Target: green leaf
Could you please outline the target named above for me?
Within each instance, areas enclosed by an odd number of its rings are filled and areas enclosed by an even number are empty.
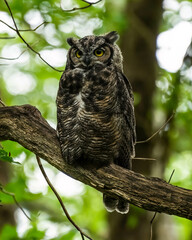
[[[5,150],[1,149],[0,150],[0,160],[3,161],[11,163],[15,163],[19,164],[21,163],[13,161],[13,158],[10,156],[9,155]]]
[[[5,150],[1,149],[0,150],[0,160],[8,162],[13,162],[13,158],[9,156],[7,152]]]
[[[30,228],[26,233],[24,237],[24,239],[28,239],[37,240],[43,239],[45,235],[45,232],[43,231],[38,230],[37,227],[38,226],[33,226],[33,228]]]
[[[57,237],[56,240],[65,240],[65,239],[69,240],[73,240],[75,237],[76,236],[80,236],[80,233],[79,232],[75,230],[72,230],[67,233],[65,234],[62,234],[62,236]]]
[[[14,226],[9,225],[5,225],[2,230],[1,234],[0,235],[0,239],[15,240],[17,239],[18,240],[20,239],[17,234],[16,227]]]

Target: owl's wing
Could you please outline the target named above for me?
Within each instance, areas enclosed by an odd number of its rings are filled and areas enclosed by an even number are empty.
[[[134,102],[133,90],[132,92],[132,87],[129,81],[123,73],[122,72],[122,76],[128,91],[129,91],[130,96]]]
[[[136,125],[134,110],[134,99],[133,95],[132,88],[128,80],[124,75],[123,73],[118,73],[118,91],[120,112],[123,114],[123,120],[125,125],[123,129],[124,142],[123,143],[120,150],[120,154],[123,158],[118,160],[120,161],[118,164],[124,167],[128,166],[128,168],[131,168],[131,157],[133,157],[135,153],[134,151],[134,147],[136,140],[136,133],[135,129]]]
[[[121,75],[121,79],[122,77],[125,84],[127,90],[125,93],[123,90],[123,95],[125,95],[125,102],[122,103],[123,106],[122,107],[124,111],[123,111],[126,121],[129,126],[130,127],[133,138],[133,142],[135,145],[136,139],[136,132],[135,127],[136,129],[136,123],[134,109],[134,97],[132,89],[132,87],[129,81],[123,73]],[[128,96],[127,94],[128,91]]]

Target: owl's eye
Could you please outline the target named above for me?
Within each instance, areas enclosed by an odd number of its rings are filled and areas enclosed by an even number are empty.
[[[96,49],[94,52],[94,54],[98,57],[100,57],[104,55],[104,50],[102,49]]]
[[[83,54],[80,50],[76,50],[75,54],[77,58],[80,58]]]

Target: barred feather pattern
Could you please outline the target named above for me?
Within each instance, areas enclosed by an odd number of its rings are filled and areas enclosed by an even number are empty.
[[[63,158],[68,164],[78,165],[79,164],[85,167],[94,167],[98,168],[109,164],[113,162],[125,168],[131,169],[131,159],[135,156],[134,147],[136,139],[135,132],[135,122],[132,90],[129,82],[124,75],[121,68],[122,60],[118,47],[113,43],[115,31],[111,36],[97,37],[94,43],[94,36],[87,37],[79,40],[67,40],[72,47],[68,55],[68,60],[66,68],[60,80],[59,88],[57,98],[57,120],[58,118],[57,130],[62,152]],[[86,52],[85,56],[89,55],[89,49],[92,52],[96,50],[102,41],[102,48],[106,43],[106,48],[105,53],[109,52],[108,57],[106,55],[102,62],[93,56],[86,68],[85,62],[76,59],[74,54],[76,54],[73,49],[75,44],[75,49],[79,49]],[[129,209],[128,202],[123,199],[118,199],[108,195],[104,194],[103,200],[108,211],[117,211],[121,213],[127,213]],[[118,60],[117,64],[113,64],[115,56]]]

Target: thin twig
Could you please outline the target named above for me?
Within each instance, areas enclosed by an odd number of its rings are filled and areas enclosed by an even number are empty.
[[[153,226],[153,222],[157,214],[157,212],[155,212],[150,222],[150,240],[152,240],[153,231],[152,224]],[[171,174],[170,178],[169,178],[168,182],[169,184],[174,174],[175,170],[176,169],[174,169]]]
[[[15,37],[0,37],[1,41],[2,40],[15,39]]]
[[[6,4],[10,14],[15,27],[15,29],[11,27],[17,34],[21,40],[25,43],[28,48],[37,55],[38,55],[41,60],[54,70],[58,72],[63,72],[63,70],[59,70],[54,67],[47,62],[41,55],[41,54],[32,48],[21,35],[16,23],[14,18],[13,15],[13,14],[9,5],[7,1],[8,0],[4,0],[5,4]],[[8,24],[5,25],[9,26]]]
[[[5,60],[16,60],[20,58],[28,49],[26,49],[20,53],[18,57],[10,58],[4,57],[0,57],[0,59]],[[38,42],[35,43],[30,46],[33,46],[37,44]]]
[[[40,27],[43,25],[45,25],[49,23],[50,22],[45,22],[47,21],[43,22],[39,25],[33,29],[22,29],[24,30],[20,29],[22,30],[19,29],[19,32],[34,31],[35,31]]]
[[[156,161],[156,159],[154,158],[145,158],[135,157],[131,159],[135,160],[139,160],[150,161]]]
[[[1,99],[0,97],[0,103],[4,108],[6,106]]]
[[[18,57],[11,58],[1,57],[0,58],[0,59],[5,60],[16,60],[20,58],[24,53],[25,52],[28,50],[26,49],[20,53]]]
[[[56,190],[50,181],[43,167],[39,157],[36,154],[36,158],[40,169],[44,177],[50,188],[51,188],[58,200],[67,218],[72,224],[80,233],[83,240],[84,240],[84,236],[90,240],[92,240],[89,236],[84,233],[75,223],[71,218],[61,198]]]
[[[46,22],[46,21],[42,23],[33,29],[18,29],[19,32],[31,31],[35,31],[40,27],[45,24],[49,23],[50,22]],[[0,22],[1,22],[11,29],[16,32],[16,29],[11,26],[2,20],[0,20]],[[15,38],[13,37],[12,37],[10,38]]]
[[[169,122],[173,117],[175,113],[173,113],[163,125],[153,134],[147,139],[146,140],[138,141],[135,143],[138,144],[145,143],[149,141],[159,133]]]
[[[14,31],[16,31],[14,28],[2,20],[0,20],[0,22],[4,24],[8,27]]]
[[[153,232],[153,222],[157,214],[157,212],[155,212],[150,222],[150,240],[152,240]]]
[[[20,205],[17,201],[15,196],[14,193],[11,193],[7,191],[4,189],[3,188],[0,184],[0,191],[7,195],[11,196],[13,199],[15,203],[18,207],[29,220],[32,221],[30,217],[28,216]]]
[[[170,183],[173,176],[175,172],[175,169],[174,169],[171,174],[170,179],[169,177],[168,183]]]
[[[75,7],[71,9],[67,10],[68,9],[63,9],[60,1],[60,6],[62,10],[62,11],[66,12],[70,12],[78,10],[82,10],[90,7],[93,5],[94,5],[102,1],[103,0],[99,0],[96,2],[92,2],[94,3],[90,2],[86,1],[87,0],[81,0],[89,5],[82,7]]]

